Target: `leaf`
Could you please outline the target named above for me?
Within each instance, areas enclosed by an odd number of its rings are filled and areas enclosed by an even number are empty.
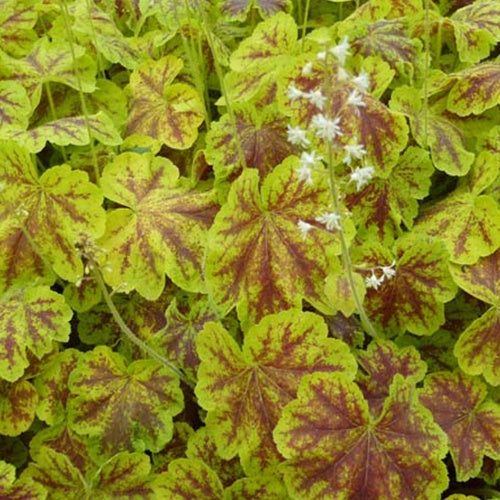
[[[27,349],[39,359],[53,350],[53,341],[67,342],[71,331],[69,322],[73,314],[71,310],[66,304],[63,297],[46,286],[34,286],[30,288],[5,295],[0,304],[0,337],[3,348],[0,357],[0,377],[5,380],[13,382],[20,378],[29,364]]]
[[[0,461],[0,497],[10,500],[44,500],[47,496],[47,491],[39,485],[21,480],[16,480],[16,470],[15,466],[3,461]]]
[[[195,459],[179,458],[171,462],[168,468],[168,472],[162,474],[161,481],[161,497],[176,500],[186,500],[194,498],[213,499],[223,499],[223,487],[216,473],[201,460]]]
[[[472,63],[476,63],[489,56],[491,50],[500,39],[500,8],[495,2],[483,1],[479,1],[459,9],[451,15],[450,20],[453,25],[458,54],[461,61]]]
[[[37,21],[38,16],[36,3],[29,0],[0,0],[0,37],[2,40],[2,50],[15,57],[21,57],[28,53],[36,40],[37,36],[33,28]]]
[[[424,378],[427,368],[425,363],[421,359],[418,351],[413,347],[400,348],[390,341],[372,341],[366,351],[358,350],[358,363],[366,373],[358,372],[357,382],[363,394],[369,405],[370,413],[374,416],[380,415],[385,400],[389,395],[391,384],[397,374],[412,382],[417,383]]]
[[[281,460],[271,435],[282,409],[294,396],[298,385],[303,375],[316,371],[342,371],[352,376],[356,367],[345,343],[334,339],[327,339],[327,328],[318,315],[295,310],[290,310],[267,316],[258,324],[248,330],[241,350],[226,330],[216,323],[208,323],[198,336],[197,347],[201,362],[196,390],[199,403],[208,411],[206,422],[208,431],[212,433],[221,457],[227,459],[239,454],[246,472],[255,472]]]
[[[0,434],[10,436],[17,436],[29,429],[33,422],[35,417],[35,411],[38,400],[36,390],[28,380],[22,379],[11,384],[0,379]]]
[[[191,380],[196,380],[196,374],[199,364],[199,359],[196,350],[195,342],[198,334],[203,328],[205,323],[218,319],[209,301],[204,297],[197,297],[184,304],[177,301],[174,297],[165,313],[166,321],[166,325],[151,341],[154,346],[156,351],[167,355],[169,359],[181,368]]]
[[[448,484],[446,469],[441,460],[447,452],[446,436],[433,421],[429,411],[418,403],[411,385],[396,376],[381,414],[377,419],[371,416],[360,389],[343,374],[316,373],[304,379],[299,388],[297,399],[287,405],[274,432],[274,436],[279,450],[289,461],[285,471],[285,481],[291,494],[312,499],[357,498],[369,498],[374,500],[392,498],[438,498]]]
[[[65,418],[66,414],[66,405],[70,392],[68,386],[68,380],[71,373],[75,368],[80,357],[80,352],[70,348],[56,354],[49,360],[44,363],[41,373],[35,379],[34,384],[40,397],[40,402],[37,407],[37,417],[41,420],[52,426]]]
[[[358,227],[358,236],[368,239],[372,235],[385,244],[391,244],[400,231],[401,220],[410,230],[413,225],[413,220],[417,216],[419,207],[417,200],[423,198],[428,194],[431,183],[430,177],[434,171],[427,152],[419,148],[412,146],[406,150],[392,170],[388,179],[376,178],[358,191],[354,186],[346,189],[345,201],[348,209],[352,212]]]
[[[449,120],[443,112],[443,103],[439,103],[425,112],[425,107],[422,103],[419,91],[411,87],[403,86],[393,91],[390,104],[391,108],[404,113],[409,119],[412,135],[419,146],[425,149],[429,146],[433,163],[436,168],[450,175],[463,176],[468,172],[474,161],[474,154],[465,148],[465,135],[456,125]]]
[[[104,112],[99,112],[86,118],[83,116],[78,116],[63,118],[50,122],[44,124],[34,129],[28,130],[10,130],[3,133],[5,138],[14,140],[25,147],[31,153],[39,153],[45,146],[47,142],[60,146],[76,145],[77,146],[84,146],[89,144],[92,138],[104,144],[111,146],[115,146],[120,144],[122,140],[111,119]],[[91,137],[89,137],[89,129],[90,127]]]
[[[440,241],[425,239],[410,235],[397,241],[394,247],[394,260],[384,247],[368,244],[360,250],[358,259],[365,267],[388,266],[395,260],[396,276],[390,279],[385,279],[378,289],[371,288],[366,291],[365,306],[369,317],[388,333],[402,333],[406,330],[417,335],[431,335],[444,323],[444,303],[455,297],[456,289],[448,269],[446,249]],[[363,271],[365,277],[369,276],[371,271]]]
[[[324,177],[316,179],[313,187],[298,179],[295,170],[299,164],[297,157],[289,157],[266,177],[259,194],[259,175],[256,169],[247,169],[232,184],[228,199],[217,215],[209,232],[206,266],[206,276],[209,293],[224,315],[236,305],[239,319],[244,326],[254,323],[267,314],[293,307],[300,307],[303,298],[324,310],[324,280],[327,274],[332,253],[339,250],[337,235],[328,232],[314,219],[330,209],[330,194]],[[304,240],[297,225],[299,219],[316,226]],[[346,238],[351,239],[353,227],[344,227]]]
[[[449,91],[446,108],[460,116],[466,116],[472,114],[479,114],[500,104],[500,73],[499,64],[486,62],[485,63],[473,66],[455,74],[457,81]]]
[[[58,82],[83,92],[93,92],[95,88],[95,63],[89,55],[85,54],[84,48],[74,44],[72,49],[68,42],[58,41],[49,41],[48,37],[42,37],[37,40],[31,52],[22,59],[14,59],[0,52],[0,81],[4,80],[18,82],[24,86],[31,101],[34,110],[40,101],[43,82]],[[76,65],[73,59],[73,51],[76,59]]]
[[[27,150],[13,143],[2,143],[0,150],[0,162],[2,166],[0,173],[0,182],[5,185],[0,206],[0,263],[0,289],[4,289],[14,284],[30,282],[35,275],[45,274],[40,258],[31,246],[32,241],[36,248],[59,276],[68,281],[77,281],[83,274],[83,266],[75,243],[87,238],[91,239],[99,237],[104,231],[104,211],[101,206],[102,196],[99,189],[88,181],[88,175],[81,171],[72,171],[68,165],[61,165],[49,168],[39,178]]]
[[[217,445],[212,434],[207,427],[202,427],[190,436],[187,446],[186,456],[191,459],[198,459],[202,461],[218,474],[217,475],[222,485],[227,486],[231,485],[236,480],[245,476],[238,457],[227,460],[222,459],[217,453]]]
[[[450,260],[455,263],[462,264],[473,264],[481,257],[489,255],[497,249],[500,238],[500,210],[497,203],[489,195],[482,195],[456,190],[441,201],[423,210],[415,227],[417,233],[423,233],[438,238],[444,242],[450,254]]]
[[[243,165],[240,156],[240,146],[243,153],[246,166],[258,169],[262,179],[277,165],[281,163],[289,155],[299,153],[299,149],[287,142],[287,130],[288,118],[282,115],[271,105],[262,110],[247,104],[238,106],[234,111],[236,123],[237,138],[234,134],[234,129],[229,114],[225,114],[218,122],[214,122],[206,137],[207,144],[205,154],[208,163],[213,165],[216,178],[223,179],[236,176],[240,173]]]
[[[43,453],[38,454],[36,463],[31,463],[22,474],[21,478],[44,486],[50,491],[50,498],[57,500],[72,498],[85,498],[89,496],[106,500],[114,498],[140,498],[150,500],[158,498],[159,491],[154,483],[154,478],[150,476],[150,466],[149,457],[143,454],[123,452],[113,456],[98,469],[94,471],[92,481],[83,477],[78,469],[73,465],[65,454],[54,451],[49,448],[45,448]]]
[[[230,487],[225,490],[225,500],[252,500],[256,499],[263,500],[288,499],[290,497],[284,483],[281,478],[268,472],[265,472],[255,476],[242,478],[234,482]]]
[[[102,175],[101,184],[104,196],[128,208],[119,208],[108,213],[106,233],[100,243],[107,252],[107,262],[108,270],[105,274],[106,281],[112,286],[122,285],[126,291],[135,289],[148,300],[157,300],[165,285],[165,272],[179,287],[192,292],[202,292],[205,286],[201,274],[201,269],[207,229],[211,225],[216,208],[213,192],[198,192],[192,189],[183,187],[178,170],[169,160],[149,154],[123,153],[105,167]]]
[[[72,396],[67,405],[70,425],[78,433],[93,436],[100,455],[111,455],[120,450],[159,451],[172,437],[172,417],[181,411],[183,404],[183,398],[177,380],[168,369],[151,360],[134,361],[127,367],[122,357],[105,346],[98,346],[83,357],[69,379],[69,386]]]
[[[357,310],[357,306],[353,296],[350,284],[345,271],[339,266],[332,274],[328,275],[325,281],[325,294],[331,307],[339,311],[346,317],[352,316]],[[366,292],[363,278],[357,273],[353,273],[353,278],[358,296],[362,302]]]
[[[64,288],[63,295],[67,303],[75,312],[79,313],[87,311],[99,303],[102,297],[102,293],[96,280],[89,277],[80,283],[75,284],[71,283]]]
[[[193,87],[184,83],[172,83],[175,78],[182,68],[183,62],[174,56],[170,55],[164,57],[157,61],[150,60],[140,64],[132,73],[130,77],[130,88],[132,97],[130,107],[127,129],[128,136],[135,133],[146,135],[159,140],[171,148],[178,149],[188,149],[195,141],[198,133],[197,129],[204,119],[204,110],[202,100]]]
[[[245,17],[252,8],[257,8],[263,17],[273,16],[272,15],[285,10],[290,10],[290,0],[221,0],[221,10],[224,15],[240,20],[244,20]]]
[[[431,374],[426,378],[424,387],[419,396],[420,402],[426,406],[432,413],[435,420],[446,433],[448,437],[451,455],[455,466],[457,481],[465,481],[478,475],[485,455],[500,460],[500,406],[487,398],[487,386],[479,380],[467,376],[461,373],[441,372]]]
[[[500,315],[497,307],[491,307],[489,310],[471,324],[461,335],[454,348],[454,353],[458,360],[460,368],[466,373],[470,375],[478,375],[482,374],[488,383],[492,385],[500,385],[500,352],[498,348],[500,337]]]
[[[12,82],[0,81],[0,135],[4,138],[4,132],[13,129],[25,129],[28,125],[30,115],[32,111],[31,104],[24,87],[16,82]]]

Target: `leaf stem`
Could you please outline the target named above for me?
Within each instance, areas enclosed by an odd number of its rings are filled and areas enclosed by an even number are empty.
[[[194,390],[194,385],[179,368],[178,368],[169,360],[157,352],[146,343],[143,341],[130,329],[117,309],[105,284],[100,271],[95,267],[93,274],[101,290],[107,306],[120,329],[130,341],[151,357],[172,371],[187,385]]]

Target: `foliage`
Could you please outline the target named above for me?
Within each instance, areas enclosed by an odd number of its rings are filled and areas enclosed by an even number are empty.
[[[8,499],[208,498],[221,499],[455,499],[500,497],[500,205],[500,7],[496,0],[152,0],[0,0],[0,435],[0,497]]]

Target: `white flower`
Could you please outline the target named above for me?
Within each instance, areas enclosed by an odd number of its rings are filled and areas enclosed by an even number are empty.
[[[374,288],[376,291],[384,281],[384,277],[380,278],[377,278],[377,277],[373,271],[371,275],[365,279],[365,282],[366,288]]]
[[[302,220],[297,221],[297,225],[302,234],[302,238],[305,240],[310,230],[314,228],[314,226]]]
[[[384,278],[390,279],[394,277],[396,274],[396,268],[395,270],[396,261],[394,260],[391,264],[390,266],[384,266],[381,268],[383,273]]]
[[[304,92],[298,89],[295,85],[291,84],[288,88],[287,96],[292,102],[304,96]]]
[[[320,90],[311,91],[311,92],[304,93],[304,97],[306,98],[318,108],[322,110],[325,102],[326,102],[326,98]]]
[[[313,63],[311,62],[307,62],[302,69],[301,73],[302,73],[303,76],[307,76],[311,74],[312,72],[313,67]]]
[[[346,57],[351,54],[350,53],[349,51],[350,47],[348,40],[348,36],[345,36],[342,42],[339,44],[331,48],[330,51],[337,59],[341,65],[345,64]]]
[[[298,126],[294,127],[287,125],[287,139],[291,144],[298,145],[303,147],[307,147],[310,143],[306,136],[307,131]]]
[[[341,66],[339,66],[337,72],[337,77],[340,82],[348,81],[349,80],[351,76],[347,70],[345,70],[345,68]]]
[[[327,213],[320,216],[315,219],[319,223],[325,224],[326,229],[330,231],[334,229],[341,230],[342,228],[340,223],[341,221],[340,215],[334,212],[330,213]]]
[[[341,131],[339,126],[340,120],[338,117],[332,120],[327,118],[322,114],[317,114],[312,117],[311,123],[312,127],[316,129],[316,133],[319,138],[333,140],[335,137],[343,135]]]
[[[352,144],[347,144],[342,148],[346,151],[346,155],[342,161],[347,165],[351,164],[353,158],[357,159],[361,159],[365,154],[366,156],[366,151],[363,146],[357,142],[357,137],[354,138],[355,142]]]
[[[326,51],[320,51],[322,52],[318,52],[317,56],[316,56],[318,60],[323,61],[326,59],[327,53]]]
[[[373,176],[374,172],[374,168],[370,166],[364,167],[359,167],[354,170],[350,175],[350,180],[356,182],[356,186],[357,192],[365,185],[370,181]]]
[[[361,91],[366,92],[370,86],[370,82],[368,74],[363,70],[359,73],[359,75],[352,79],[352,81]]]
[[[306,184],[311,185],[313,184],[312,173],[312,171],[310,167],[306,165],[302,165],[296,169],[296,171],[298,175],[299,181],[304,181]]]
[[[355,88],[349,95],[347,99],[347,103],[348,105],[352,105],[357,107],[366,106],[366,105],[360,93]]]
[[[317,156],[315,151],[310,152],[312,153],[304,152],[302,153],[300,158],[300,162],[302,166],[312,166],[319,162],[319,161],[323,159],[322,156]]]

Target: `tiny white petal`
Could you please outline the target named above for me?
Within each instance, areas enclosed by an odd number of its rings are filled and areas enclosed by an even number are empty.
[[[317,108],[322,109],[323,109],[324,103],[326,102],[326,98],[319,89],[311,92],[304,93],[304,97],[314,104]]]
[[[396,268],[395,270],[396,261],[393,261],[390,266],[383,266],[382,269],[383,274],[385,278],[389,279],[393,278],[396,274]]]
[[[368,74],[367,74],[364,70],[359,73],[359,75],[353,78],[352,81],[361,91],[366,92],[370,86],[370,82]]]
[[[370,181],[373,176],[374,172],[374,168],[370,166],[364,167],[359,167],[353,171],[350,175],[350,180],[356,182],[356,186],[357,192],[365,185]]]
[[[295,85],[291,84],[288,88],[287,97],[292,101],[294,101],[304,96],[304,92],[298,89]]]
[[[340,223],[341,221],[340,215],[334,212],[330,213],[327,213],[320,216],[315,219],[316,221],[325,225],[327,230],[331,231],[335,229],[339,230],[343,229],[342,228]]]
[[[297,225],[302,234],[302,238],[305,240],[310,230],[314,228],[314,226],[302,220],[297,221]]]
[[[366,105],[360,93],[355,88],[349,95],[347,99],[347,104],[359,107],[363,106],[367,106]]]
[[[376,291],[384,281],[383,277],[381,278],[377,278],[377,277],[373,271],[370,276],[365,279],[365,282],[366,288],[374,288]]]
[[[299,179],[299,181],[304,181],[306,184],[311,185],[313,184],[312,173],[312,171],[310,167],[305,165],[302,165],[296,169],[297,174]]]
[[[326,59],[327,53],[326,51],[320,51],[322,52],[318,52],[317,56],[316,56],[318,60],[322,61]]]
[[[302,73],[303,76],[307,76],[311,74],[312,72],[313,67],[313,63],[311,62],[307,62],[302,69],[301,73]]]
[[[335,137],[343,135],[339,126],[340,118],[338,117],[332,120],[327,118],[322,114],[318,114],[313,116],[311,123],[312,127],[316,130],[316,134],[319,138],[333,140]]]
[[[341,66],[339,66],[337,72],[337,76],[338,80],[342,82],[347,81],[349,80],[351,76],[345,68]]]
[[[346,155],[343,160],[344,164],[350,165],[353,158],[357,159],[361,159],[365,154],[366,156],[366,151],[363,146],[357,142],[357,138],[355,136],[355,142],[352,144],[347,144],[342,148],[346,151]]]
[[[298,126],[293,128],[291,125],[287,125],[287,139],[291,144],[298,145],[303,147],[307,147],[310,143],[310,142],[306,135],[307,131]]]
[[[330,51],[337,59],[341,65],[345,64],[346,57],[351,54],[350,53],[349,51],[350,47],[348,40],[348,36],[345,36],[342,42],[339,44],[331,48]]]

